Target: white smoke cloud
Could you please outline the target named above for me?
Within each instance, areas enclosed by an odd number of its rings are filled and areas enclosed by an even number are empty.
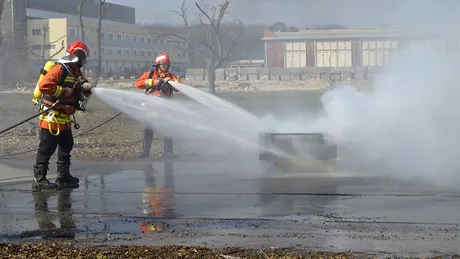
[[[325,109],[325,115],[316,121],[313,129],[329,133],[333,138],[347,153],[341,155],[355,158],[355,163],[368,164],[377,172],[403,178],[415,178],[437,184],[458,183],[460,179],[459,139],[460,133],[460,87],[458,79],[460,68],[458,61],[459,56],[431,49],[423,45],[404,50],[389,64],[375,80],[371,92],[363,92],[349,86],[332,90],[324,94],[321,99]]]

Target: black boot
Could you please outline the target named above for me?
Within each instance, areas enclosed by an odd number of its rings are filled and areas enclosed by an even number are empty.
[[[176,155],[173,150],[173,140],[171,138],[165,137],[164,138],[164,156],[167,157],[176,157]]]
[[[149,145],[145,143],[145,140],[143,145],[143,149],[142,153],[139,156],[139,158],[149,158],[150,156],[150,147]]]
[[[46,178],[48,167],[47,165],[39,164],[38,165],[34,165],[33,169],[34,171],[34,180],[32,186],[32,190],[35,191],[48,190],[53,189],[57,189],[57,185],[54,183],[50,183]]]
[[[143,151],[139,156],[139,158],[149,158],[150,156],[150,152],[153,142],[153,136],[154,132],[146,127],[144,130],[143,150]]]
[[[59,189],[60,188],[78,188],[79,186],[79,178],[75,177],[72,176],[69,171],[70,167],[70,162],[66,162],[58,161],[57,164],[57,173],[58,177],[56,179],[56,183]]]

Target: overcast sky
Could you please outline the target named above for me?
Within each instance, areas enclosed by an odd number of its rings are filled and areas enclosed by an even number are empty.
[[[230,11],[245,23],[264,23],[271,24],[277,21],[281,21],[294,26],[306,26],[330,24],[341,24],[351,26],[405,25],[438,23],[443,20],[450,19],[459,20],[460,0],[232,0]],[[183,0],[106,0],[110,2],[135,7],[137,23],[179,23],[178,16],[170,11],[180,5]],[[219,2],[219,0],[185,0],[190,7],[189,10],[196,12],[195,1],[208,3]],[[442,9],[442,1],[447,8]]]

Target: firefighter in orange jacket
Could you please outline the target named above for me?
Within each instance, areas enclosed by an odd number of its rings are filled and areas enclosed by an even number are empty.
[[[80,88],[85,96],[90,96],[92,85],[82,75],[81,69],[90,55],[90,50],[83,42],[75,41],[68,46],[66,55],[59,60],[56,64],[43,78],[39,83],[38,87],[43,95],[42,101],[43,105],[42,109],[46,109],[52,105],[58,100],[60,101],[48,112],[39,116],[40,136],[40,140],[39,147],[34,168],[34,179],[32,187],[34,191],[45,189],[53,189],[65,187],[78,187],[79,179],[71,175],[69,171],[70,165],[71,150],[73,149],[74,141],[71,128],[72,123],[71,116],[75,113],[77,109],[82,110],[78,101]],[[56,183],[50,183],[46,178],[50,158],[58,147],[57,176]]]
[[[168,53],[160,53],[156,59],[154,65],[150,71],[146,72],[137,80],[136,85],[137,89],[146,89],[146,94],[153,96],[172,98],[173,96],[173,92],[178,92],[178,90],[173,88],[168,82],[170,81],[181,82],[181,79],[177,76],[169,72],[169,70],[171,63]],[[150,156],[150,151],[153,141],[153,137],[154,131],[146,127],[145,126],[144,132],[143,151],[140,156],[140,158],[146,158]],[[164,140],[164,153],[167,155],[173,155],[173,143],[171,138],[165,137]]]

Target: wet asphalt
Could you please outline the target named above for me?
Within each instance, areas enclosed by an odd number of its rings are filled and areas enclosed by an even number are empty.
[[[31,163],[23,161],[0,160],[0,235],[0,242],[63,240],[86,246],[108,244],[138,244],[161,245],[171,244],[192,245],[205,245],[209,247],[238,246],[249,247],[271,246],[276,247],[293,247],[327,251],[348,251],[386,253],[401,256],[421,256],[460,253],[460,231],[460,191],[431,186],[425,183],[398,180],[369,173],[357,174],[338,170],[332,173],[317,173],[300,170],[294,173],[284,172],[264,172],[257,163],[245,161],[229,161],[224,160],[212,162],[169,161],[163,162],[141,161],[125,163],[105,163],[74,161],[72,165],[76,175],[80,177],[79,189],[31,193]],[[53,165],[51,163],[50,178],[55,178]]]

